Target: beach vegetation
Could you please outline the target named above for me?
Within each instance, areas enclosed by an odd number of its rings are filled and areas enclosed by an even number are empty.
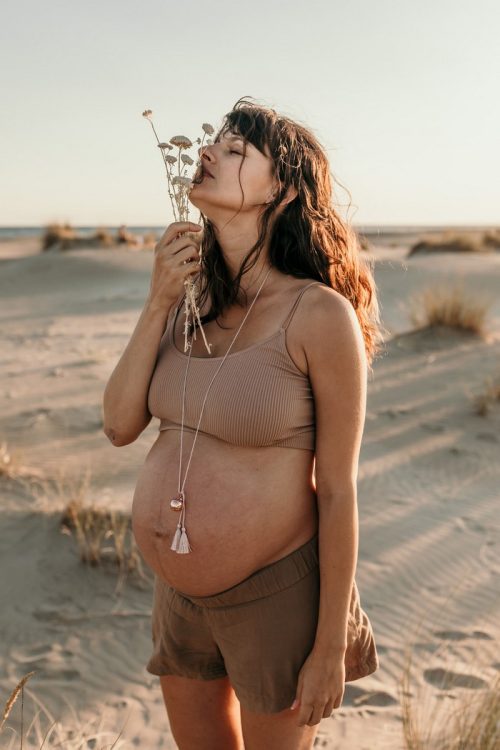
[[[464,285],[460,280],[453,284],[441,283],[428,286],[413,294],[409,301],[409,315],[412,323],[421,329],[430,329],[442,326],[447,328],[469,332],[481,336],[486,336],[486,320],[491,301],[486,299],[477,297],[464,289]]]
[[[497,750],[500,746],[500,672],[486,678],[493,669],[481,657],[476,647],[470,650],[470,658],[468,662],[446,654],[447,643],[445,630],[445,640],[432,649],[430,658],[434,664],[440,666],[419,667],[419,673],[423,673],[423,680],[412,673],[412,652],[419,644],[406,645],[406,659],[398,686],[402,717],[403,745],[406,750],[485,750]]]
[[[485,416],[489,414],[494,406],[496,404],[500,403],[500,373],[495,376],[488,376],[485,380],[483,390],[473,397],[473,407],[476,414],[480,416]]]
[[[124,726],[118,734],[104,729],[104,715],[98,711],[91,720],[80,720],[70,705],[75,725],[69,726],[58,720],[39,697],[25,685],[37,672],[31,671],[22,677],[12,691],[4,706],[3,715],[0,721],[0,735],[3,750],[24,750],[43,750],[47,748],[63,748],[67,750],[83,750],[83,748],[93,748],[97,750],[118,750],[132,745],[120,739]],[[25,730],[24,724],[25,692],[33,704],[34,715]],[[16,723],[19,728],[6,724],[16,703],[18,701],[20,718]],[[106,742],[102,743],[103,738],[107,738]]]
[[[447,252],[456,253],[477,253],[492,252],[500,248],[500,229],[484,231],[446,231],[429,235],[419,240],[411,246],[408,252],[408,257],[417,254],[423,254]]]

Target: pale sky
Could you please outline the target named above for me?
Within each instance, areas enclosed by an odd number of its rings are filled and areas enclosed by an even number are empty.
[[[353,204],[347,216],[356,224],[500,224],[500,54],[500,4],[495,0],[307,0],[232,2],[226,0],[170,2],[157,0],[5,0],[0,27],[1,143],[0,226],[36,225],[66,220],[76,225],[167,225],[173,220],[163,163],[149,124],[141,114],[150,107],[161,141],[182,133],[193,139],[202,135],[201,123],[208,122],[217,127],[239,97],[249,95],[310,127],[328,150],[332,174],[351,192]],[[349,196],[340,189],[336,201],[346,205]],[[195,206],[189,218],[197,219]]]

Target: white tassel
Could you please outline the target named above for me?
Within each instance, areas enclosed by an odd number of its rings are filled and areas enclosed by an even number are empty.
[[[180,523],[179,523],[176,530],[170,549],[174,551],[177,551],[180,540],[181,534],[181,530]]]
[[[192,548],[190,546],[185,527],[183,525],[177,550],[176,551],[181,554],[185,554],[190,552]]]

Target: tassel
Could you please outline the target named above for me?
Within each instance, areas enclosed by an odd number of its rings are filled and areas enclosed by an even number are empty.
[[[177,552],[181,554],[185,554],[191,552],[191,546],[190,546],[185,527],[183,525],[178,545]]]
[[[176,530],[170,549],[174,551],[177,551],[178,547],[180,541],[181,531],[180,523],[179,523]]]

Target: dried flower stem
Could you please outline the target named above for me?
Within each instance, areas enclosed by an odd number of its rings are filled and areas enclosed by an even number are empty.
[[[189,221],[189,193],[193,183],[192,178],[187,176],[187,166],[184,170],[184,175],[180,174],[182,170],[181,163],[191,165],[195,163],[187,154],[181,154],[181,152],[193,146],[193,142],[185,136],[173,136],[168,143],[160,141],[152,120],[152,110],[146,110],[142,113],[145,118],[149,120],[161,152],[166,171],[169,188],[169,193],[175,221]],[[198,303],[200,288],[190,277],[184,281],[185,291],[185,324],[184,329],[185,337],[184,352],[192,345],[192,340],[188,342],[188,332],[191,320],[197,319],[207,350],[211,354],[210,345],[206,338],[202,327]],[[214,128],[205,122],[202,126],[203,132],[203,139],[197,138],[195,142],[200,144],[199,153],[200,155],[205,135],[214,133]],[[172,146],[177,146],[178,150],[177,159],[164,152],[172,150]],[[177,175],[172,174],[173,166],[177,162]],[[196,163],[196,169],[201,165],[201,156]],[[193,338],[196,339],[196,328],[193,324]],[[200,247],[200,261],[202,261],[201,246]]]

